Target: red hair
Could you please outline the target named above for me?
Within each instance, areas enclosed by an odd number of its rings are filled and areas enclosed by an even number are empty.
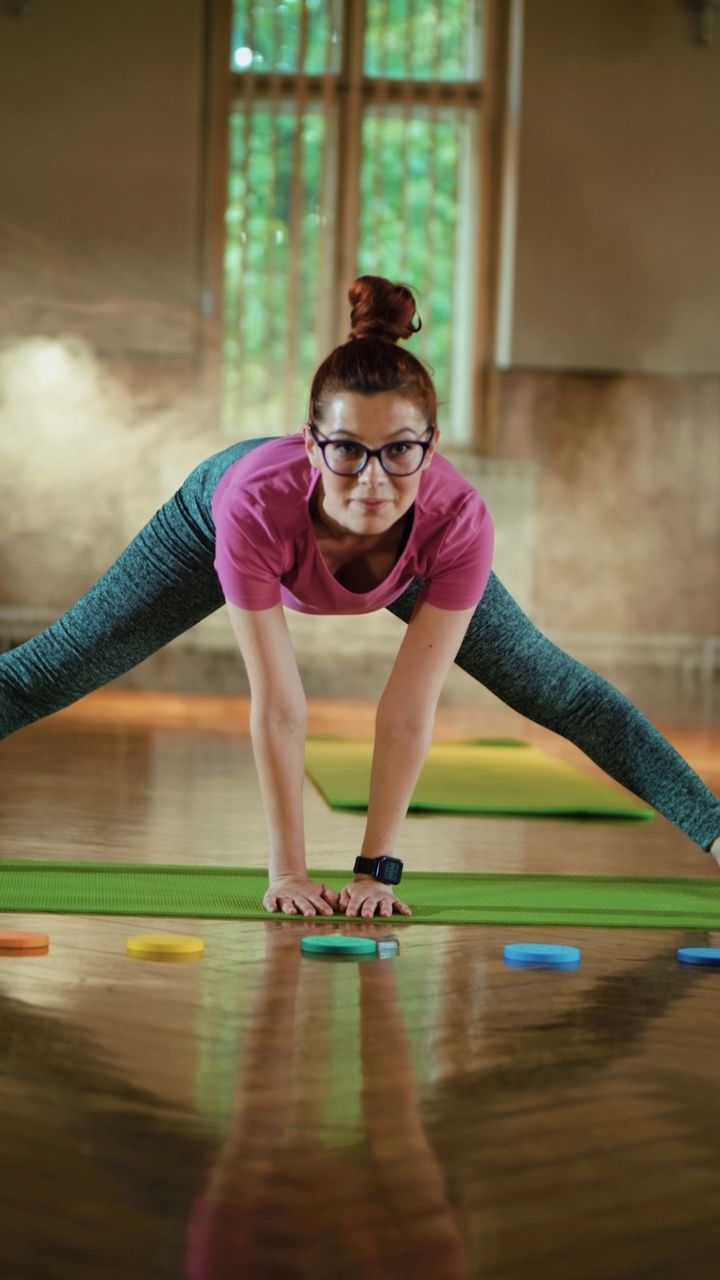
[[[436,426],[437,396],[433,382],[424,365],[407,350],[396,345],[399,340],[408,338],[422,327],[419,316],[415,325],[416,304],[410,287],[375,276],[360,276],[349,288],[348,295],[351,306],[351,328],[347,342],[334,349],[321,364],[314,375],[310,393],[309,422],[321,424],[325,406],[335,396],[346,391],[368,396],[384,392],[393,392],[414,403],[425,416],[428,428]]]

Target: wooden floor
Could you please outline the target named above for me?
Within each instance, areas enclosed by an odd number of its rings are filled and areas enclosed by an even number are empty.
[[[1,927],[43,927],[53,938],[48,957],[0,958],[0,1280],[324,1279],[503,1280],[718,1280],[720,1259],[720,973],[680,967],[674,953],[682,943],[720,944],[720,936],[674,931],[563,929],[561,941],[582,946],[583,962],[577,973],[522,972],[503,967],[502,943],[524,939],[561,940],[553,929],[352,925],[401,937],[399,958],[368,963],[301,960],[298,938],[317,925],[275,920],[246,923],[59,916],[0,918]],[[7,857],[256,865],[264,862],[264,829],[247,734],[247,706],[244,702],[104,694],[14,736],[0,746],[0,854]],[[423,816],[407,822],[404,853],[408,867],[459,870],[717,877],[716,865],[662,818],[648,824]],[[359,846],[362,817],[331,813],[310,785],[306,789],[308,839],[315,868],[350,866]],[[437,736],[518,733],[571,761],[582,759],[574,749],[509,713],[447,712],[440,715]],[[162,930],[200,934],[207,945],[202,961],[175,965],[131,960],[124,952],[128,934]],[[720,734],[688,727],[669,734],[711,786],[720,787]],[[371,736],[373,712],[367,706],[314,704],[312,730]]]

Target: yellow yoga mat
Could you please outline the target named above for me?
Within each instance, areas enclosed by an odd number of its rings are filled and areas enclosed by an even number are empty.
[[[481,814],[578,815],[648,819],[654,816],[653,809],[624,792],[517,739],[433,743],[410,804],[411,810]],[[367,809],[373,743],[326,737],[310,737],[306,744],[306,772],[332,809]]]

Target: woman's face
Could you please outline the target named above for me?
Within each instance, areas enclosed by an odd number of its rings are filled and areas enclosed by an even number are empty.
[[[414,403],[393,392],[383,392],[368,396],[348,392],[337,395],[326,406],[322,423],[315,427],[320,439],[365,446],[376,450],[384,445],[415,441],[433,441],[419,470],[408,476],[389,475],[382,467],[378,458],[371,458],[358,476],[336,475],[325,463],[323,455],[308,426],[304,427],[305,446],[311,464],[322,472],[318,482],[319,514],[329,527],[338,526],[343,530],[361,537],[378,537],[403,518],[415,501],[423,472],[430,464],[439,433],[431,437],[423,413]]]

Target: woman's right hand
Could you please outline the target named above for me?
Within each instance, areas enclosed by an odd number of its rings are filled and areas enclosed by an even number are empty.
[[[272,879],[263,900],[263,905],[268,912],[311,917],[318,915],[330,916],[339,909],[339,894],[326,885],[317,883],[301,875],[284,875]]]

